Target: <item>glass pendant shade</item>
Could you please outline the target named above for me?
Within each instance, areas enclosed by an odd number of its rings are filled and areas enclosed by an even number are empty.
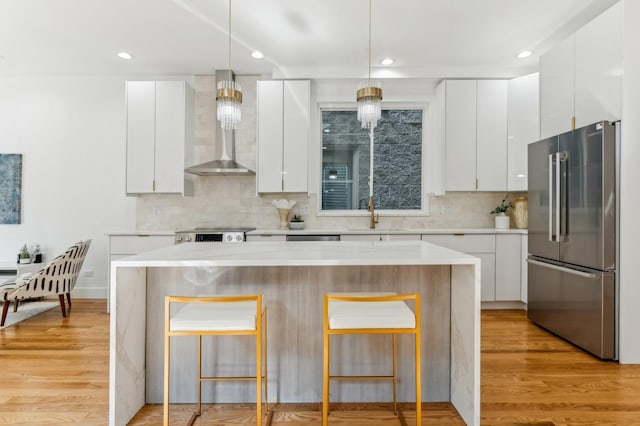
[[[217,104],[217,119],[220,121],[222,129],[227,130],[237,130],[241,122],[242,116],[241,112],[242,96],[241,86],[240,84],[230,80],[224,80],[217,83],[217,94],[216,98]]]
[[[357,119],[360,121],[363,128],[370,129],[375,128],[381,117],[381,109],[382,91],[380,82],[376,80],[366,80],[359,84],[357,92]]]

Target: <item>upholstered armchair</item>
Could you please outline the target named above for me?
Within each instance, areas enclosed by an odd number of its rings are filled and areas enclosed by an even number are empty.
[[[36,272],[19,276],[14,280],[0,284],[0,298],[3,302],[2,316],[0,326],[4,325],[10,302],[14,302],[14,312],[17,311],[20,301],[39,297],[58,296],[63,317],[66,317],[66,311],[65,294],[71,310],[71,292],[74,287],[90,245],[91,240],[85,240],[74,244],[61,255],[56,257]]]

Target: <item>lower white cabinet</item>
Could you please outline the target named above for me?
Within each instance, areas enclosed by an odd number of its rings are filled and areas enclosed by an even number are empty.
[[[521,266],[522,262],[521,255],[521,235],[517,234],[496,234],[496,254],[495,252],[496,264],[495,301],[515,301],[522,300],[521,291]]]
[[[521,277],[520,282],[521,292],[521,301],[527,303],[528,301],[528,270],[527,266],[528,248],[528,235],[522,235],[521,242]]]
[[[421,239],[441,246],[473,255],[481,259],[481,301],[495,301],[495,235],[491,234],[440,234],[436,235],[430,234],[423,234]]]
[[[251,234],[246,236],[246,242],[286,242],[286,235],[282,234]]]
[[[410,240],[420,240],[421,238],[419,234],[343,234],[339,237],[341,241],[389,241],[394,240],[398,241],[401,240],[405,241]]]
[[[497,301],[522,301],[522,234],[422,234],[422,240],[472,255],[481,259],[481,298],[482,302]],[[526,280],[526,268],[524,272]]]
[[[156,234],[152,235],[144,234],[109,235],[108,258],[108,282],[107,305],[107,312],[110,312],[110,281],[111,261],[119,259],[128,256],[133,255],[152,250],[173,245],[175,240],[175,233],[168,233],[166,234]]]

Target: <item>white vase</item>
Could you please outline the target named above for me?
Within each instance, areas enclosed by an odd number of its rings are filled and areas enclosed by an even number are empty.
[[[498,229],[509,229],[510,221],[510,217],[503,213],[500,213],[495,215],[495,228]]]
[[[280,221],[280,229],[283,230],[288,229],[288,223],[289,209],[278,208],[277,210],[279,215]]]

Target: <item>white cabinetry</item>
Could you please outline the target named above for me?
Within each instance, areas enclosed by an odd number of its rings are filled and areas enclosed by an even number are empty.
[[[127,119],[126,127],[127,135],[126,194],[160,193],[176,193],[186,195],[193,195],[193,184],[192,177],[184,173],[184,168],[191,160],[192,155],[193,121],[193,91],[185,81],[126,81]]]
[[[286,80],[284,81],[258,81],[257,94],[257,187],[258,193],[275,192],[308,192],[308,154],[310,115],[310,82],[306,80]]]
[[[396,241],[401,240],[405,241],[410,240],[420,240],[421,238],[419,234],[391,234],[387,233],[381,234],[372,234],[343,234],[339,237],[341,241],[390,241],[394,240]]]
[[[604,12],[575,33],[575,115],[577,128],[602,120],[615,121],[621,118],[622,98],[623,54],[623,35],[624,7],[623,2],[619,2]]]
[[[174,244],[175,237],[174,233],[168,233],[166,234],[156,234],[152,235],[144,234],[109,235],[108,260],[109,264],[108,271],[108,283],[107,306],[107,312],[109,312],[110,287],[111,281],[110,277],[111,267],[111,261],[119,259],[128,256],[172,245]]]
[[[623,2],[618,2],[540,58],[540,137],[545,138],[602,120],[616,121],[621,118],[621,99],[623,64],[622,60]]]
[[[286,235],[282,234],[250,234],[246,236],[246,242],[286,242]]]
[[[521,301],[527,303],[528,299],[528,269],[527,265],[528,249],[528,235],[522,235],[521,242],[521,277],[520,282],[521,292]]]
[[[517,301],[521,300],[521,266],[522,262],[521,253],[521,236],[518,234],[496,234],[496,250],[495,254],[496,264],[495,301]]]
[[[495,301],[495,236],[484,234],[473,235],[469,234],[441,234],[443,235],[422,234],[422,240],[426,241],[448,248],[466,253],[477,257],[481,259],[481,301]]]
[[[508,80],[508,120],[507,143],[507,191],[524,191],[528,190],[527,177],[528,166],[527,162],[528,144],[539,140],[539,73],[536,73]]]
[[[444,93],[445,99],[445,174],[446,178],[445,185],[447,191],[506,191],[507,135],[507,80],[446,80]]]
[[[482,302],[505,301],[521,301],[522,259],[521,251],[522,243],[520,234],[422,234],[422,240],[472,255],[481,259],[481,298]]]

